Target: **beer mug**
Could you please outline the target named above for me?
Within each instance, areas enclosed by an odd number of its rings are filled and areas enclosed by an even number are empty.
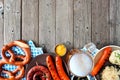
[[[84,49],[72,49],[69,53],[69,58],[67,62],[68,62],[68,66],[72,76],[71,79],[72,80],[73,80],[74,76],[78,76],[76,77],[80,78],[88,76],[86,77],[90,78],[94,78],[93,80],[94,80],[96,79],[94,77],[90,76],[89,75],[92,70],[94,66],[94,59],[93,61],[95,54],[96,56],[96,53],[98,50],[94,44],[92,43],[90,43],[86,45],[82,48]]]

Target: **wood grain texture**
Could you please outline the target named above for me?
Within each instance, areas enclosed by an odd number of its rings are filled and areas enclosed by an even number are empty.
[[[110,0],[109,8],[109,12],[110,22],[109,20],[110,26],[110,43],[112,44],[116,44],[117,46],[116,41],[116,34],[115,36],[116,32],[116,27],[117,23],[116,25],[117,17],[117,8],[118,10],[117,5],[117,0]]]
[[[39,28],[38,30],[39,22],[38,24],[39,20],[39,16],[38,18],[39,14],[38,16],[39,11],[38,7],[39,3],[38,0],[28,0],[30,1],[26,0],[22,0],[22,39],[25,40],[32,40],[36,42],[37,45],[39,41]]]
[[[91,0],[74,0],[74,47],[76,48],[80,48],[84,46],[86,44],[90,42],[91,42]]]
[[[4,20],[3,16],[4,17],[3,11],[1,11],[0,12],[0,52],[4,42],[4,21],[3,23]],[[3,6],[4,6],[3,0],[0,0],[0,10],[2,10],[2,7],[4,10]]]
[[[119,17],[120,11],[120,0],[0,0],[0,2],[4,3],[4,15],[3,13],[2,15],[0,11],[0,49],[2,45],[14,40],[22,39],[25,40],[32,40],[37,44],[40,46],[44,47],[47,51],[48,52],[54,52],[54,48],[56,44],[61,43],[67,44],[66,45],[68,49],[75,48],[80,48],[91,41],[96,44],[98,48],[100,48],[106,45],[111,44],[119,45],[120,47],[120,33],[119,35],[120,29],[120,15]]]
[[[116,0],[116,19],[115,24],[116,22],[116,28],[115,32],[117,32],[113,35],[116,37],[116,41],[115,42],[117,43],[114,43],[120,46],[120,0]]]
[[[100,48],[108,44],[110,44],[110,34],[109,19],[109,0],[92,0],[92,42],[94,42],[98,47],[99,48]]]
[[[21,0],[4,0],[4,44],[5,44],[11,41],[20,39],[20,35],[21,37],[20,33],[21,34],[20,32],[21,28],[20,29],[21,23]]]
[[[68,50],[69,49],[73,47],[73,0],[56,0],[56,44],[61,43],[67,44],[65,45],[68,46]]]
[[[47,51],[48,52],[54,52],[55,42],[55,0],[39,0],[39,44],[43,46]]]

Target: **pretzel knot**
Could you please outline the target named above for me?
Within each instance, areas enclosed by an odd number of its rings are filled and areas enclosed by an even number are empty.
[[[0,73],[4,73],[8,74],[9,78],[5,78],[1,76],[0,75],[0,80],[20,80],[24,75],[24,65],[25,65],[30,61],[31,57],[30,49],[28,45],[23,41],[17,41],[19,40],[11,42],[4,46],[3,45],[1,56],[2,56],[2,60],[0,60]],[[25,55],[16,55],[12,49],[10,49],[14,46],[18,46],[19,47],[24,51]],[[3,70],[2,67],[4,64],[8,64],[17,66],[17,68],[15,70],[11,71]],[[6,56],[6,52],[7,52],[11,55],[9,56],[10,57]]]

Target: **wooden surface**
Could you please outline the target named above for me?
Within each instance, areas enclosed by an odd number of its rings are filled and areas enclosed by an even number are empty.
[[[9,43],[10,41],[22,39],[25,40],[33,40],[36,44],[38,46],[42,46],[48,52],[54,52],[54,48],[56,44],[61,43],[63,43],[67,45],[68,49],[75,48],[79,48],[83,47],[86,43],[92,42],[96,44],[98,48],[100,48],[106,45],[110,44],[119,45],[120,47],[120,0],[0,0],[0,10],[1,10],[1,5],[5,6],[4,7],[3,11],[1,11],[0,12],[0,48],[5,44]]]

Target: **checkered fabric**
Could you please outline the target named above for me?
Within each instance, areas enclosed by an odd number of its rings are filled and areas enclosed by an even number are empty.
[[[33,41],[30,40],[27,42],[30,47],[31,52],[32,56],[31,54],[32,58],[33,58],[37,56],[38,55],[43,54],[43,51],[41,47],[37,47],[39,48],[35,47],[35,46],[33,42]],[[13,52],[18,55],[25,55],[23,50],[20,48],[16,46],[12,47]],[[6,64],[1,67],[4,69],[10,71],[12,71],[16,69],[16,66],[7,64]],[[1,73],[1,76],[6,77],[8,77],[8,75],[4,73]],[[6,56],[10,56],[8,52],[6,52]],[[22,78],[22,80],[27,80],[24,78],[26,77]],[[0,54],[0,59],[2,59],[1,55]]]
[[[90,43],[86,44],[83,48],[84,49],[80,49],[85,52],[89,51],[92,57],[94,58],[99,50],[97,49],[95,44],[94,43]],[[87,75],[88,80],[96,80],[95,76],[93,76],[89,74],[88,77]]]

